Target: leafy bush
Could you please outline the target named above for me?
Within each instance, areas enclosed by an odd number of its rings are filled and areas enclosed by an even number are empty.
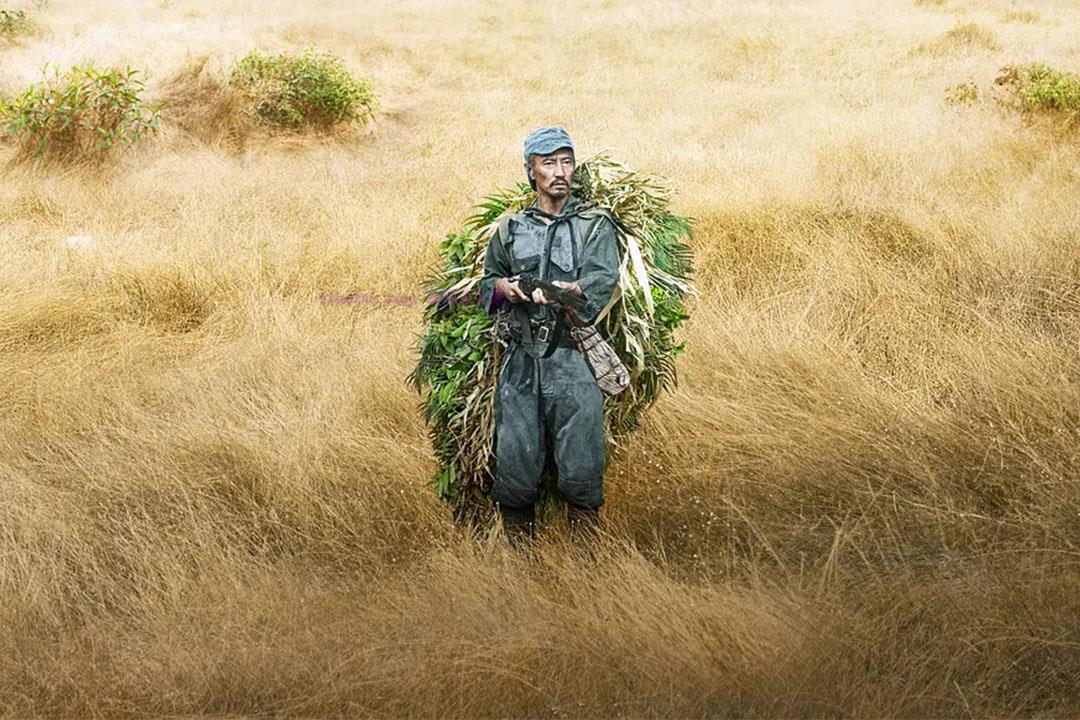
[[[291,128],[307,125],[327,126],[342,122],[371,120],[378,105],[367,79],[353,77],[336,56],[308,49],[299,55],[285,53],[269,55],[254,50],[235,63],[229,73],[228,85],[248,96],[253,114],[266,124]]]
[[[24,10],[8,10],[0,9],[0,38],[7,39],[11,39],[18,36],[32,33],[35,29],[35,25],[31,19]]]
[[[1023,112],[1039,112],[1051,114],[1062,118],[1070,125],[1075,125],[1080,117],[1080,74],[1059,71],[1043,63],[1031,63],[1024,65],[1009,65],[1001,69],[1001,73],[995,80],[995,84],[1006,88],[1009,93],[1007,100]]]
[[[29,88],[11,100],[0,104],[0,116],[5,124],[3,130],[21,140],[23,153],[60,160],[101,158],[118,143],[131,144],[149,133],[157,133],[159,119],[155,108],[145,103],[139,96],[145,85],[134,77],[139,72],[130,68],[97,70],[91,65],[73,67],[62,74],[54,67],[53,77]]]

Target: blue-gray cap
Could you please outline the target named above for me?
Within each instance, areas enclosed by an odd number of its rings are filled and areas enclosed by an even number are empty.
[[[567,147],[574,151],[574,145],[564,127],[560,126],[547,126],[536,129],[525,138],[523,157],[527,163],[531,154],[545,155],[550,154],[561,148]]]
[[[525,138],[523,154],[525,164],[527,169],[530,156],[534,154],[541,155],[548,155],[561,148],[568,148],[572,151],[575,151],[574,145],[564,127],[560,126],[545,126],[534,130]],[[526,175],[531,185],[535,190],[535,183],[528,176],[528,171],[526,168]]]

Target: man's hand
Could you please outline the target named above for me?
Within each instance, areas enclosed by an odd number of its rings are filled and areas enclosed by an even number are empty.
[[[551,284],[578,296],[582,296],[583,292],[577,282],[569,281],[571,282],[554,280]],[[537,287],[532,294],[532,299],[534,303],[541,305],[554,305],[554,301],[548,300],[541,289]]]
[[[496,280],[496,288],[507,298],[513,303],[528,302],[529,298],[521,289],[517,281],[511,282],[505,276]]]
[[[578,296],[582,296],[583,292],[576,281],[569,281],[571,282],[555,280],[551,284],[563,289]]]

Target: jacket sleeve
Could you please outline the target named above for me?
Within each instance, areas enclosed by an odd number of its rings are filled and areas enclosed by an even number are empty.
[[[594,322],[597,316],[610,300],[618,284],[619,276],[619,261],[617,231],[612,221],[606,217],[602,217],[583,249],[582,267],[577,281],[590,308],[588,317],[578,316],[583,322],[590,324]]]
[[[505,246],[496,231],[492,235],[486,249],[483,274],[478,285],[478,303],[485,311],[489,313],[500,305],[503,297],[495,291],[495,285],[497,280],[502,277],[507,277],[511,275],[510,260]]]

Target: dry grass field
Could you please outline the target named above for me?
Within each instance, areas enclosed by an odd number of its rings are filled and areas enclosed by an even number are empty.
[[[1080,704],[1080,137],[1028,122],[988,101],[950,106],[946,88],[970,80],[986,90],[1003,64],[1036,60],[1080,70],[1080,5],[1062,0],[604,2],[401,2],[13,0],[39,22],[38,34],[0,45],[0,93],[14,93],[40,77],[39,64],[128,64],[145,72],[148,99],[173,98],[175,121],[163,109],[161,137],[136,144],[103,167],[17,162],[11,141],[0,146],[0,714],[7,717],[283,716],[562,717],[1078,717]],[[442,240],[484,193],[522,179],[520,143],[533,126],[564,123],[584,155],[606,147],[634,168],[668,177],[678,190],[673,210],[699,219],[692,241],[701,296],[692,302],[677,392],[664,396],[606,474],[605,541],[594,559],[567,544],[564,526],[546,527],[533,559],[455,529],[428,483],[435,466],[408,374],[422,317],[417,302],[321,305],[321,292],[419,293]],[[311,45],[337,54],[372,82],[382,110],[366,130],[267,136],[217,126],[193,68],[213,73],[252,48],[297,49]]]

